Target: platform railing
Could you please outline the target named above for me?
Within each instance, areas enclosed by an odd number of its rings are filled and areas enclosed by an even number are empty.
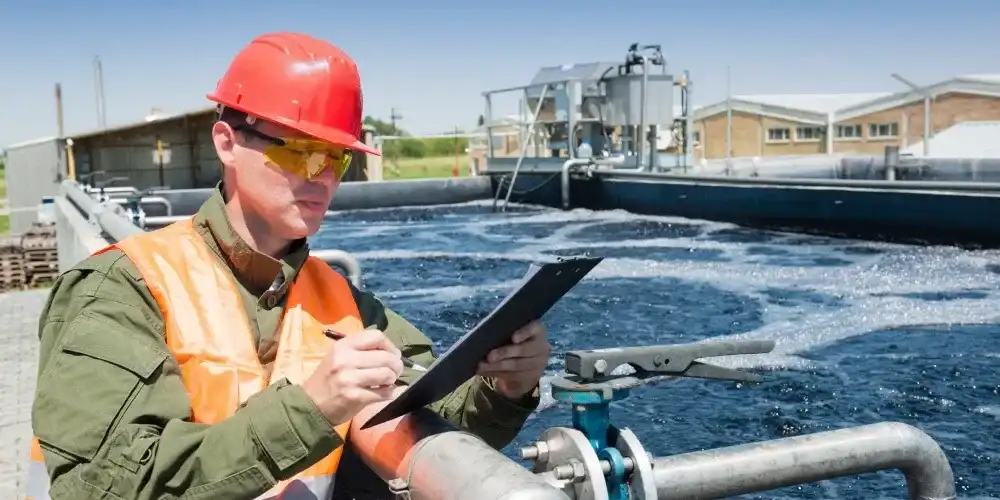
[[[73,181],[65,180],[61,187],[61,195],[71,202],[89,224],[90,228],[62,223],[67,227],[60,228],[63,233],[77,233],[83,231],[94,231],[108,243],[116,242],[144,231],[129,219],[121,205],[112,199],[102,204]],[[359,289],[362,285],[362,274],[359,262],[350,253],[340,250],[312,250],[310,254],[323,260],[329,265],[341,268],[352,283]],[[81,256],[88,255],[99,248],[78,249],[74,248],[65,248],[60,244],[60,252]],[[181,220],[189,216],[172,216],[160,217],[158,222],[169,223]],[[67,245],[73,245],[74,238],[66,237],[59,240]],[[60,259],[61,267],[74,264],[65,259]],[[57,210],[64,210],[67,205],[57,203]],[[56,218],[64,221],[69,220],[64,216]]]

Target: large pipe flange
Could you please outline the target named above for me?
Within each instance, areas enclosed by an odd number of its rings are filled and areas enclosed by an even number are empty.
[[[617,449],[625,460],[631,460],[632,467],[629,482],[632,500],[657,500],[657,493],[656,484],[653,477],[652,464],[649,456],[642,446],[636,435],[629,429],[619,429],[616,445]]]
[[[583,433],[572,428],[554,427],[543,432],[540,441],[544,443],[548,453],[539,454],[534,463],[533,472],[547,476],[554,486],[562,489],[567,495],[576,500],[603,500],[609,497],[601,462],[589,441]],[[653,496],[648,498],[655,499],[655,488]]]

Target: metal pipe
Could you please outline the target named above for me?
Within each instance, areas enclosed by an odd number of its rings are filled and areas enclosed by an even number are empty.
[[[896,172],[899,162],[899,147],[894,145],[885,146],[884,155],[884,169],[885,167],[884,178],[887,181],[894,181],[896,178]]]
[[[615,169],[613,170],[595,170],[596,174],[612,177],[624,177],[675,183],[745,186],[775,186],[809,188],[858,189],[897,191],[962,191],[981,192],[1000,195],[1000,183],[992,182],[963,182],[919,181],[889,182],[882,180],[834,179],[744,177],[706,176],[693,176],[664,173],[641,172],[629,169]]]
[[[147,203],[155,203],[164,206],[166,211],[166,216],[169,217],[173,215],[172,203],[166,198],[159,196],[148,196],[140,198],[140,204]],[[116,203],[121,205],[128,204],[128,200],[124,198],[112,198],[108,200],[111,202]]]
[[[149,216],[145,218],[145,227],[160,227],[168,225],[175,222],[190,218],[192,216]]]
[[[78,184],[71,180],[64,180],[61,184],[62,192],[79,210],[88,220],[96,212],[98,204],[89,194],[82,190]]]
[[[649,62],[649,56],[643,56],[643,73],[641,81],[640,96],[640,123],[638,136],[639,140],[639,146],[636,151],[637,165],[640,171],[645,169],[643,162],[646,147],[648,142],[646,121],[647,93]]]
[[[691,89],[692,85],[689,71],[685,69],[684,73],[685,85],[684,87],[686,108],[685,112],[686,116],[685,119],[686,123],[685,132],[685,155],[684,172],[687,172],[688,168],[694,166],[695,157],[693,139],[694,130],[693,105]]]
[[[562,166],[561,173],[561,187],[562,205],[564,209],[570,209],[570,186],[571,181],[570,176],[571,170],[575,167],[589,165],[598,165],[611,166],[618,165],[624,162],[625,158],[623,155],[609,158],[585,158],[571,159],[566,161]],[[630,168],[626,170],[632,171]]]
[[[561,183],[562,203],[563,209],[569,210],[570,206],[570,172],[572,168],[579,166],[588,165],[594,161],[590,158],[584,159],[570,159],[563,163],[561,173]]]
[[[925,90],[924,101],[924,109],[923,152],[924,158],[928,158],[930,154],[930,144],[932,124],[931,123],[931,94]]]
[[[103,188],[104,194],[108,195],[113,194],[138,194],[139,190],[134,187],[128,186],[121,186],[117,187],[107,187]],[[91,187],[87,189],[88,194],[100,194],[102,188],[96,187]]]
[[[726,124],[726,172],[728,176],[731,171],[732,167],[732,105],[731,82],[731,71],[730,66],[727,66],[727,89],[726,112],[727,121]]]
[[[895,422],[880,423],[794,437],[659,458],[653,460],[653,476],[659,500],[676,499],[694,500],[721,498],[847,476],[892,469],[901,469],[906,479],[910,500],[948,500],[956,498],[954,477],[946,456],[937,443],[925,433],[909,425]]]
[[[356,258],[349,253],[345,251],[333,249],[324,249],[322,250],[311,250],[310,255],[320,259],[332,266],[337,266],[343,269],[346,273],[348,278],[354,286],[360,289],[362,285],[361,277],[362,275],[360,265]]]
[[[144,231],[133,223],[119,212],[121,209],[120,205],[106,204],[97,212],[97,220],[100,227],[105,234],[114,242],[121,241],[132,235],[143,233]]]
[[[422,408],[394,420],[362,430],[360,426],[385,404],[376,404],[363,409],[352,421],[350,442],[357,455],[380,477],[387,482],[391,490],[406,493],[403,497],[412,500],[570,500],[566,494],[493,448],[477,437],[458,429],[426,408]]]

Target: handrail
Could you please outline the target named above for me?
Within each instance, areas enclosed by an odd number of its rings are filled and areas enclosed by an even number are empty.
[[[132,223],[122,212],[122,207],[115,202],[100,203],[85,193],[75,181],[65,180],[62,184],[62,190],[66,196],[87,218],[93,222],[113,241],[120,241],[132,235],[140,233],[144,230]],[[342,250],[330,249],[321,250],[311,250],[310,255],[319,258],[331,266],[337,266],[344,270],[348,278],[355,287],[362,288],[362,274],[360,265],[357,259],[349,253]],[[147,223],[154,222],[165,225],[191,216],[175,216],[171,215],[163,217],[147,217]]]
[[[694,500],[722,498],[882,470],[899,469],[905,474],[910,500],[952,500],[956,498],[954,476],[946,456],[937,443],[925,433],[909,425],[896,422],[880,423],[665,457],[653,459],[653,476],[659,500],[676,499]]]
[[[348,278],[355,287],[360,289],[362,285],[362,275],[360,265],[356,258],[346,251],[333,249],[319,249],[310,251],[310,255],[320,259],[332,266],[337,266],[343,269],[346,273]]]

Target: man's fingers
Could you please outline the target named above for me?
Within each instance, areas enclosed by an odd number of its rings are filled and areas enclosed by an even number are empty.
[[[379,330],[371,329],[347,335],[341,342],[347,343],[357,350],[382,350],[390,353],[398,357],[400,353],[399,349]]]
[[[347,361],[355,367],[362,370],[367,369],[386,368],[396,373],[401,373],[404,367],[400,356],[383,350],[372,350],[353,353],[352,359]]]
[[[544,337],[546,333],[544,327],[540,321],[535,320],[529,323],[515,332],[510,339],[513,344],[519,344],[533,338]]]
[[[486,361],[492,363],[505,359],[528,357],[547,356],[548,347],[544,339],[537,337],[530,337],[529,340],[523,343],[511,344],[497,348],[490,352],[487,356]]]
[[[495,362],[481,362],[478,367],[477,371],[480,375],[505,373],[509,374],[516,373],[522,373],[545,368],[548,364],[548,359],[544,357],[522,357],[518,358],[505,359]]]
[[[370,388],[385,386],[390,386],[394,385],[398,377],[397,373],[391,369],[386,367],[379,367],[375,368],[360,369],[353,372],[354,377],[354,381],[359,387]]]

